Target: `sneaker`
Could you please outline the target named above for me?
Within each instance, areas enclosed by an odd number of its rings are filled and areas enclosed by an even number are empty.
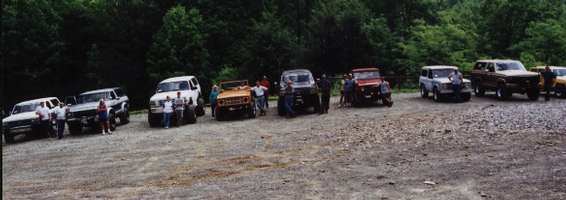
[[[108,130],[108,134],[111,135],[112,135],[112,131],[110,130]]]
[[[102,135],[106,135],[106,132],[104,131],[103,130]]]

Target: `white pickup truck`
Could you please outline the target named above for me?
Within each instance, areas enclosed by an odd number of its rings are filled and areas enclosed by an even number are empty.
[[[36,109],[42,101],[50,109],[50,113],[52,113],[54,108],[60,103],[59,99],[55,97],[46,97],[48,98],[43,98],[26,101],[16,104],[13,108],[8,117],[2,119],[2,131],[4,135],[5,139],[7,143],[13,143],[15,135],[24,134],[30,134],[28,133],[36,134],[39,127],[39,118],[36,113]]]
[[[435,101],[439,101],[448,96],[454,95],[451,82],[448,77],[450,73],[454,72],[458,68],[454,66],[424,66],[421,70],[421,74],[419,78],[419,83],[420,87],[421,97],[428,98],[429,92],[432,93],[433,99]],[[463,79],[462,88],[460,92],[461,98],[465,101],[469,101],[471,98],[472,88],[471,81],[467,79]]]
[[[196,123],[197,116],[201,116],[205,115],[204,105],[204,101],[202,96],[200,84],[195,76],[183,76],[177,77],[169,78],[160,82],[157,86],[155,94],[151,97],[149,102],[148,121],[150,127],[156,127],[160,126],[163,118],[163,105],[168,95],[174,101],[177,97],[177,93],[179,92],[182,98],[186,100],[186,103],[184,111],[184,123]],[[175,113],[173,113],[172,118],[176,117]],[[175,123],[176,119],[171,121]]]

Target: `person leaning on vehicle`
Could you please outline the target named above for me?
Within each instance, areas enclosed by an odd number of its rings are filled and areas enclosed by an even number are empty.
[[[352,80],[352,76],[350,73],[344,81],[343,91],[344,91],[345,102],[346,106],[352,106],[353,100],[354,81]]]
[[[321,93],[321,99],[322,107],[320,111],[320,114],[328,113],[330,97],[330,93],[331,91],[332,85],[330,81],[327,77],[325,73],[321,76],[321,80],[319,82],[319,86]]]
[[[392,107],[393,103],[391,96],[391,90],[389,82],[382,78],[381,77],[382,82],[379,89],[380,89],[380,95],[385,105],[389,106],[387,107]]]
[[[68,109],[63,103],[59,103],[59,106],[55,108],[54,112],[56,117],[55,116],[57,128],[57,137],[58,139],[62,139],[63,138],[64,128],[65,130],[66,115],[68,111]]]
[[[550,101],[550,91],[552,90],[553,84],[556,78],[556,74],[554,74],[551,70],[549,66],[546,66],[544,72],[542,72],[542,76],[544,80],[544,89],[546,94],[545,95],[545,101]]]
[[[45,106],[45,102],[40,102],[40,107],[39,105],[36,109],[36,115],[38,115],[40,122],[40,126],[39,131],[40,129],[40,134],[44,134],[48,136],[48,137],[52,137],[51,134],[52,136],[49,125],[50,121],[50,109]]]
[[[173,110],[173,104],[170,97],[168,96],[166,96],[166,100],[163,104],[163,118],[164,128],[168,129],[170,126],[171,114],[172,116]]]
[[[339,106],[337,107],[343,107],[344,105],[344,85],[345,81],[347,78],[347,74],[344,74],[342,79],[338,82],[340,91],[340,95]]]
[[[211,106],[211,113],[212,117],[215,117],[215,113],[216,105],[217,98],[219,94],[219,89],[217,85],[213,85],[213,86],[210,93],[209,97],[209,101]]]
[[[269,93],[270,85],[271,85],[269,80],[268,80],[267,76],[264,75],[262,81],[261,79],[260,85],[268,89],[264,91],[266,92],[264,93],[265,97],[265,108],[269,108],[269,103],[268,105],[269,97]]]
[[[261,85],[260,81],[257,81],[255,86],[252,88],[253,93],[254,93],[256,108],[254,108],[254,109],[258,108],[260,111],[260,115],[265,115],[266,111],[265,110],[265,105],[266,99],[265,95],[268,89],[265,87]]]
[[[186,102],[186,99],[182,97],[181,96],[181,92],[177,92],[177,97],[175,100],[175,109],[177,121],[177,126],[179,126],[182,124],[184,111],[184,106]]]
[[[97,112],[99,120],[100,125],[102,130],[102,135],[106,135],[106,133],[110,134],[111,136],[112,132],[109,127],[108,110],[106,105],[104,99],[101,99],[97,108]]]
[[[453,91],[454,91],[454,95],[457,101],[459,101],[461,100],[460,93],[461,89],[461,85],[463,81],[463,75],[457,70],[459,69],[455,69],[452,73],[449,74],[448,78],[451,82]]]

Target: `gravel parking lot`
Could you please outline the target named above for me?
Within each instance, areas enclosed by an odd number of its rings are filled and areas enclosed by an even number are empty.
[[[566,100],[554,99],[550,102],[532,102],[520,95],[507,102],[500,102],[491,97],[474,98],[468,103],[438,103],[420,98],[417,93],[394,95],[395,105],[391,108],[376,106],[360,108],[332,108],[327,115],[304,115],[291,119],[278,117],[274,108],[269,109],[268,116],[217,122],[209,115],[199,118],[197,124],[168,129],[150,129],[144,114],[133,116],[130,123],[119,127],[113,135],[88,134],[67,137],[62,140],[44,139],[20,142],[12,145],[2,145],[3,199],[278,199],[566,199]]]

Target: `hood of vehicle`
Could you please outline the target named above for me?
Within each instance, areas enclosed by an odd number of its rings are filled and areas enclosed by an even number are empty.
[[[437,82],[445,84],[450,83],[452,82],[446,77],[443,78],[435,78],[434,81]],[[463,83],[471,83],[471,81],[467,79],[463,79]]]
[[[562,83],[566,83],[566,76],[560,76],[556,78],[556,81]]]
[[[183,97],[189,100],[189,91],[170,91],[172,92],[167,92],[157,93],[153,95],[150,99],[151,102],[156,101],[158,101],[165,100],[168,95],[171,99],[173,99],[177,97],[177,92],[181,92],[181,97]]]
[[[23,112],[25,113],[20,113],[11,115],[3,119],[2,120],[3,123],[10,122],[18,121],[23,120],[28,120],[38,118],[38,117],[35,112]]]
[[[358,79],[360,80],[356,80],[357,85],[360,86],[377,86],[381,84],[383,82],[379,79]]]
[[[506,70],[504,71],[498,71],[497,73],[507,76],[527,77],[538,76],[539,74],[535,72],[532,72],[520,70]]]
[[[99,102],[91,102],[87,103],[74,105],[69,108],[70,112],[76,112],[88,110],[95,110],[99,104]],[[108,106],[108,101],[107,104]]]
[[[239,90],[225,90],[220,93],[217,98],[218,99],[226,98],[239,97],[246,97],[251,95],[251,90],[247,89],[241,89]]]

